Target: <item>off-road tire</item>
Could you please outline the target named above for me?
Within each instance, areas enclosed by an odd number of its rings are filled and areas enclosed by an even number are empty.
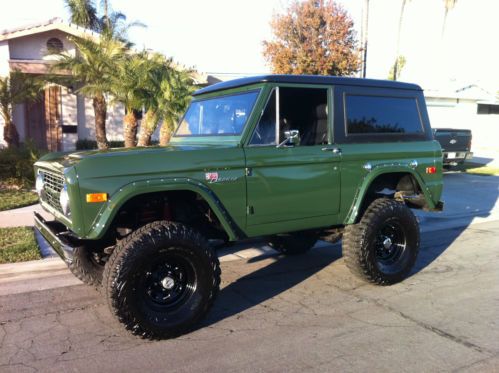
[[[416,218],[410,209],[402,203],[388,199],[375,199],[366,210],[359,223],[346,226],[343,238],[343,254],[347,266],[353,274],[366,281],[381,285],[390,285],[401,281],[409,274],[415,263],[419,250],[420,241],[419,226]],[[392,230],[397,241],[402,243],[393,249],[401,250],[398,254],[394,250],[394,258],[383,258],[385,252],[390,253],[392,240],[390,237]],[[384,239],[391,239],[387,243],[388,249],[382,243]]]
[[[317,232],[309,231],[302,231],[300,232],[295,232],[283,234],[275,235],[268,238],[268,245],[275,250],[282,254],[287,255],[295,255],[302,254],[310,250],[316,243],[318,239],[318,236]]]
[[[88,285],[98,287],[101,285],[104,268],[104,263],[99,262],[94,258],[94,254],[91,250],[84,247],[76,247],[73,252],[73,260],[68,266],[73,275]]]
[[[145,339],[163,339],[175,337],[188,331],[208,313],[219,291],[221,270],[218,258],[205,239],[196,231],[182,224],[168,221],[157,221],[148,224],[133,232],[117,245],[106,265],[103,280],[104,292],[111,312],[124,327],[133,334]],[[164,280],[175,278],[171,290],[165,290]],[[176,303],[173,303],[175,288],[181,296]],[[171,274],[180,267],[179,274]],[[181,281],[186,281],[180,288]],[[172,294],[163,295],[166,291]],[[163,282],[157,279],[163,277]]]

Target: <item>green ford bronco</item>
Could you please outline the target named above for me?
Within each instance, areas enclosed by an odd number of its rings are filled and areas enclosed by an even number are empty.
[[[47,221],[35,213],[36,227],[79,279],[88,284],[101,286],[112,313],[131,333],[150,339],[174,337],[189,330],[207,314],[219,290],[221,273],[216,246],[253,237],[264,237],[270,246],[284,255],[302,254],[314,246],[318,239],[333,242],[342,238],[344,261],[356,276],[373,283],[383,285],[396,283],[408,276],[416,260],[420,242],[418,222],[410,209],[442,210],[442,152],[438,142],[434,141],[421,88],[416,85],[387,81],[335,77],[270,75],[223,82],[197,91],[168,146],[49,154],[35,164],[36,186],[42,207],[54,216],[54,221]]]

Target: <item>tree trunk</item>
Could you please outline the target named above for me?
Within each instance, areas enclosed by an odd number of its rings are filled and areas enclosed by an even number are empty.
[[[5,121],[4,128],[4,139],[7,144],[8,147],[10,148],[19,146],[19,135],[17,129],[14,124],[11,120],[7,120],[9,121]]]
[[[155,130],[157,126],[158,120],[157,113],[152,110],[148,110],[145,114],[143,119],[141,123],[139,139],[138,146],[147,146],[151,145],[151,137]]]
[[[137,127],[137,120],[136,116],[132,110],[128,110],[124,118],[124,133],[125,147],[129,148],[130,147],[136,147]]]
[[[395,62],[393,66],[393,70],[394,72],[393,77],[396,82],[398,80],[398,76],[400,72],[398,70],[398,64],[400,52],[400,42],[403,23],[404,9],[405,11],[406,1],[408,0],[402,0],[400,13],[399,20],[397,36],[396,49]]]
[[[93,98],[93,104],[95,120],[95,128],[96,140],[98,149],[108,149],[109,147],[106,135],[106,124],[107,108],[107,104],[104,95],[98,95]]]
[[[170,120],[165,119],[161,127],[160,132],[160,145],[163,146],[167,146],[170,141],[171,136],[172,132],[172,125]]]

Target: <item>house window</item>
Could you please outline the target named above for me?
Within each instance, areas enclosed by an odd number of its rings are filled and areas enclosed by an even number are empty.
[[[484,115],[499,114],[499,105],[491,104],[478,104],[477,107],[477,114],[482,115]]]
[[[63,44],[61,40],[57,38],[50,38],[47,42],[47,48],[49,52],[54,53],[59,53],[63,51]]]

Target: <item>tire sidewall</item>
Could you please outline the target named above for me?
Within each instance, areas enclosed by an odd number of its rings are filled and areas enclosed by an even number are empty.
[[[99,286],[102,282],[103,275],[104,269],[104,265],[95,262],[92,258],[93,253],[91,250],[84,247],[76,247],[73,253],[73,259],[69,266],[70,269],[73,274],[87,285],[95,286]]]
[[[409,274],[416,261],[419,250],[420,238],[418,223],[415,217],[408,207],[400,203],[391,200],[390,203],[374,215],[367,226],[365,233],[364,239],[366,259],[375,277],[379,278],[383,283],[390,284],[399,282]],[[402,229],[404,233],[406,246],[401,258],[400,269],[387,272],[379,262],[376,256],[376,240],[379,230],[388,222],[392,222],[395,221]]]
[[[143,233],[135,236],[123,246],[112,264],[107,293],[112,311],[125,326],[135,334],[139,334],[145,337],[172,337],[187,331],[205,314],[218,290],[218,283],[212,253],[200,235],[189,231],[193,239],[181,239],[175,238],[175,231],[185,236],[184,228],[169,224],[166,230],[159,227],[150,230],[144,229]],[[145,295],[139,290],[140,276],[151,266],[157,263],[166,254],[181,256],[192,265],[196,283],[196,288],[183,303],[173,310],[166,312],[160,312],[148,306],[144,300]]]

